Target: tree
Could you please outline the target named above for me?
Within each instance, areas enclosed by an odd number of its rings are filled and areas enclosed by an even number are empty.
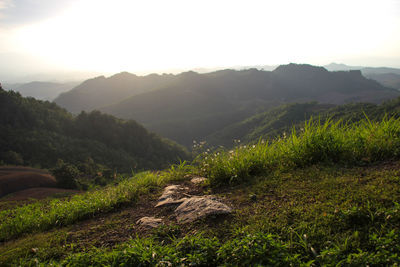
[[[74,166],[63,161],[59,159],[57,163],[57,164],[56,168],[52,169],[52,173],[56,179],[59,186],[63,188],[68,188],[73,189],[77,188],[77,180],[75,180],[79,177],[80,173],[78,169]]]
[[[24,161],[21,155],[18,153],[14,151],[8,151],[4,153],[3,153],[2,157],[4,162],[7,164],[16,165],[23,165]]]

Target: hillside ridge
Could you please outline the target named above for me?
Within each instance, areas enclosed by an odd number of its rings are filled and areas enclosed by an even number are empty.
[[[171,163],[183,160],[188,157],[187,151],[171,141],[153,134],[133,120],[126,121],[95,111],[88,113],[83,112],[75,116],[53,103],[36,100],[32,98],[24,98],[19,94],[12,91],[5,91],[0,88],[0,163],[5,164],[11,164],[37,166],[44,168],[54,167],[59,159],[72,164],[83,164],[88,161],[97,163],[121,172],[130,172],[134,169],[160,169]]]

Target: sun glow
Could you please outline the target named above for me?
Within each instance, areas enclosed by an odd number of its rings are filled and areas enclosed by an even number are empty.
[[[59,16],[38,23],[25,26],[14,31],[11,37],[14,49],[41,56],[55,64],[78,70],[92,70],[112,72],[125,71],[142,71],[183,68],[261,64],[276,64],[292,62],[305,62],[315,64],[322,64],[351,57],[364,57],[374,55],[387,56],[387,48],[400,47],[400,41],[397,35],[400,23],[394,16],[389,15],[393,10],[393,1],[232,1],[159,1],[87,0],[78,2]],[[397,57],[400,53],[396,49]]]

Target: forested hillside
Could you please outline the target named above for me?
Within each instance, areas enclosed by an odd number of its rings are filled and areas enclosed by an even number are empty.
[[[256,69],[251,69],[238,71],[232,70],[225,70],[202,74],[194,72],[187,72],[176,75],[152,75],[141,77],[126,73],[115,75],[107,79],[103,77],[88,81],[71,91],[60,96],[55,102],[74,112],[78,112],[82,109],[86,110],[97,109],[124,119],[134,119],[145,125],[149,129],[163,136],[167,137],[187,146],[191,145],[193,140],[203,140],[208,136],[222,129],[256,114],[286,103],[316,101],[328,104],[342,104],[352,102],[366,102],[379,103],[385,100],[396,97],[400,94],[397,90],[386,88],[375,81],[367,79],[358,71],[348,71],[330,72],[323,68],[309,65],[288,64],[280,66],[273,71],[260,71]]]
[[[75,117],[53,103],[41,101],[31,98],[24,98],[17,92],[0,90],[0,162],[8,164],[28,165],[45,168],[54,166],[58,159],[75,164],[90,160],[119,171],[129,172],[134,169],[158,169],[187,157],[187,152],[178,145],[149,132],[133,120],[125,121],[96,111],[88,113],[83,112]]]
[[[352,123],[359,121],[367,117],[372,120],[381,120],[386,116],[395,118],[400,117],[400,97],[378,105],[370,103],[356,103],[340,105],[320,104],[316,102],[287,104],[262,113],[257,114],[242,121],[229,126],[205,138],[206,141],[212,146],[220,146],[231,147],[235,145],[235,141],[239,140],[243,143],[253,143],[257,142],[261,139],[270,140],[282,135],[290,133],[294,126],[298,131],[303,127],[305,122],[311,118],[318,120],[325,121],[328,119],[336,121],[341,120],[345,122]]]

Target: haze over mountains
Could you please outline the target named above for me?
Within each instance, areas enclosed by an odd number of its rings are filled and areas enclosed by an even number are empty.
[[[70,90],[79,84],[81,82],[64,82],[66,83],[53,82],[33,81],[33,82],[18,84],[3,84],[3,89],[8,90],[13,90],[19,92],[22,96],[27,97],[33,97],[39,100],[47,100],[51,101],[55,99],[59,95],[62,93]]]
[[[71,73],[65,75],[59,74],[49,79],[44,79],[44,77],[31,77],[32,81],[28,82],[26,77],[18,82],[2,82],[3,89],[8,90],[12,90],[20,92],[22,96],[31,97],[41,100],[47,100],[52,101],[61,94],[77,87],[84,87],[87,85],[80,85],[82,80],[92,80],[83,77],[95,77],[97,73],[88,74],[90,73],[75,73],[75,76]],[[332,63],[323,67],[330,71],[339,71],[360,70],[362,74],[366,77],[377,81],[386,87],[392,88],[400,90],[400,69],[383,67],[374,67],[352,66],[342,64]],[[122,89],[116,94],[109,93],[110,99],[116,98],[117,100],[126,95],[132,96],[132,88],[123,88],[123,83],[128,84],[134,80],[134,75],[125,72],[114,75],[107,79],[103,76],[97,76],[98,85],[96,87],[97,93],[101,87],[103,91],[110,87]],[[145,79],[150,87],[155,87],[152,83],[158,76],[155,74],[144,76],[147,78],[136,76],[137,82],[142,83],[137,86],[142,88],[135,93],[143,91],[152,90],[145,87]],[[255,69],[268,71],[272,71],[279,66],[270,65],[254,65],[250,66],[233,66],[228,69],[239,71],[249,69]],[[222,68],[197,68],[192,71],[204,74],[206,73],[220,71]],[[76,103],[76,113],[83,109],[94,109],[90,105],[85,107],[83,104],[91,103],[89,99],[84,99],[82,104]],[[94,96],[92,100],[95,106],[101,102],[101,95],[98,97]],[[160,79],[164,86],[168,77],[175,76],[170,74],[163,74],[164,79]],[[94,87],[95,83],[93,83],[89,86]],[[70,81],[65,81],[67,76]],[[68,109],[73,110],[72,105]],[[125,94],[121,92],[125,90]]]
[[[289,64],[280,66],[272,71],[263,71],[255,69],[237,70],[223,70],[201,74],[191,71],[176,75],[168,74],[160,75],[154,74],[142,77],[127,73],[117,74],[109,78],[99,77],[86,81],[72,90],[62,94],[55,99],[56,103],[72,112],[77,113],[83,110],[89,111],[97,109],[124,119],[133,119],[139,121],[147,128],[163,136],[167,137],[187,146],[191,145],[193,140],[202,140],[206,137],[232,124],[236,123],[256,114],[285,103],[316,101],[327,104],[341,104],[353,102],[363,102],[380,103],[385,100],[397,97],[400,93],[396,90],[385,87],[373,80],[365,78],[359,70],[330,72],[324,68],[308,65]]]
[[[381,67],[370,67],[354,66],[350,66],[343,64],[330,63],[332,64],[324,66],[327,70],[332,71],[343,71],[356,70],[360,70],[362,74],[366,77],[377,81],[383,85],[390,88],[399,89],[400,91],[400,69],[395,68]]]

